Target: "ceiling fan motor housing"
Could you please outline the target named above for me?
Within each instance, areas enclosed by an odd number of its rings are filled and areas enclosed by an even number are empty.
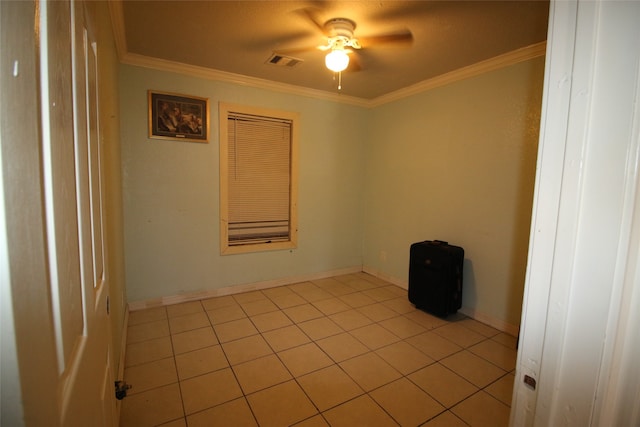
[[[355,22],[346,18],[334,18],[327,21],[324,25],[329,39],[330,48],[344,48],[346,45],[357,49],[360,48],[357,39],[353,38],[354,32],[356,26]]]

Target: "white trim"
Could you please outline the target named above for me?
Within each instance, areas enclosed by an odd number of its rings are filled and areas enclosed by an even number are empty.
[[[542,42],[525,47],[473,64],[421,82],[393,92],[380,96],[372,100],[368,104],[369,108],[375,107],[433,89],[503,68],[545,55],[546,49],[546,42]]]
[[[592,419],[599,425],[637,425],[640,418],[640,370],[637,363],[637,358],[640,353],[640,336],[636,330],[640,322],[640,256],[638,245],[640,238],[640,106],[640,60],[639,55],[635,55],[632,65],[628,71],[628,81],[635,86],[631,116],[631,129],[628,135],[623,202],[618,249],[619,254],[615,268],[606,334],[607,340],[605,344],[600,369],[600,376],[597,388],[598,397],[594,406]],[[625,40],[636,40],[639,32],[636,28],[635,35],[627,36]],[[623,21],[621,16],[616,16],[615,23]],[[640,8],[636,8],[636,17],[640,12]],[[627,11],[619,11],[620,15]]]
[[[408,283],[406,279],[400,279],[389,275],[380,270],[367,266],[363,266],[362,271],[373,276],[391,283],[408,291]]]
[[[480,322],[512,336],[516,338],[519,334],[519,326],[511,324],[482,312],[476,310],[472,308],[463,306],[459,310],[459,312]]]
[[[573,56],[575,37],[577,2],[560,2],[552,1],[550,7],[548,45],[546,61],[537,166],[526,275],[521,320],[521,338],[518,352],[515,383],[512,397],[510,426],[533,425],[538,392],[523,384],[521,380],[525,374],[539,382],[549,303],[555,240],[558,228],[558,214],[565,153],[567,126],[572,84]]]
[[[482,312],[476,310],[472,308],[463,306],[459,311],[461,313],[478,321],[515,337],[519,335],[519,326],[511,324]],[[408,289],[408,281],[405,279],[401,279],[390,276],[377,269],[366,266],[364,266],[362,270],[364,272],[391,283],[406,290]]]
[[[626,217],[623,222],[619,250],[620,254],[627,254],[626,258],[619,257],[616,272],[617,278],[613,284],[613,296],[611,300],[607,328],[607,337],[611,338],[605,343],[598,386],[601,397],[595,406],[593,419],[597,421],[597,425],[635,425],[640,417],[640,382],[636,381],[640,375],[637,360],[640,350],[640,338],[636,327],[640,324],[640,249],[637,244],[640,240],[640,178],[638,169],[640,165],[640,118],[638,104],[635,105],[633,148],[629,154],[627,177],[632,178],[626,182],[625,213]],[[640,100],[640,85],[637,85],[635,98]],[[636,64],[636,81],[639,76]]]
[[[220,255],[229,255],[253,252],[279,250],[296,248],[298,240],[298,190],[299,168],[299,135],[300,113],[294,112],[241,105],[223,102],[219,102],[219,174],[220,188],[219,192],[220,230]],[[290,133],[289,148],[288,152],[280,152],[281,158],[288,155],[289,168],[289,189],[288,236],[280,241],[258,242],[247,244],[232,245],[229,238],[231,219],[237,220],[239,218],[231,218],[230,205],[231,190],[229,172],[232,168],[228,158],[228,154],[231,146],[228,137],[231,132],[229,126],[229,119],[239,116],[248,115],[262,118],[262,125],[267,118],[283,123],[288,122],[288,129]],[[273,206],[262,206],[260,212],[243,219],[245,221],[251,220],[258,221],[266,218],[260,216],[266,211],[270,212]],[[257,165],[253,162],[258,157],[249,157],[244,166],[255,169]],[[244,202],[249,202],[251,198],[247,199],[245,194],[238,193],[235,201],[244,199]],[[259,168],[252,171],[258,174]]]
[[[511,426],[535,426],[638,425],[639,404],[638,367],[637,311],[631,298],[637,297],[638,277],[634,270],[638,266],[637,247],[636,203],[634,188],[638,183],[637,155],[638,151],[637,122],[632,123],[632,109],[637,108],[639,55],[633,44],[638,34],[637,20],[640,10],[636,2],[551,1],[548,53],[545,76],[538,162],[522,320],[522,331],[514,386],[511,416]],[[524,383],[524,374],[538,381],[535,389]]]
[[[215,297],[237,294],[250,291],[266,289],[308,281],[321,279],[340,275],[351,274],[361,272],[362,268],[358,266],[299,276],[288,277],[279,279],[236,285],[204,291],[164,297],[147,300],[130,302],[128,305],[128,311],[136,311],[149,308],[170,305]]]
[[[520,332],[520,328],[516,325],[513,325],[502,320],[476,310],[472,308],[463,306],[459,311],[461,313],[478,321],[507,334],[517,337]],[[379,270],[374,268],[364,266],[361,271],[391,283],[403,289],[409,289],[409,284],[406,279],[400,279],[390,276]]]
[[[298,283],[348,274],[363,272],[406,290],[408,289],[407,281],[387,275],[379,270],[364,266],[366,267],[352,267],[299,276],[264,281],[230,286],[211,290],[130,302],[127,307],[125,325],[128,324],[128,317],[130,312],[211,298],[237,294],[250,291],[261,290]],[[468,307],[462,307],[459,312],[480,322],[513,336],[518,336],[519,326],[509,324],[503,321]],[[123,340],[122,360],[124,360],[124,350],[126,341],[126,325],[125,328]]]
[[[111,0],[109,4],[114,37],[120,63],[182,74],[194,77],[230,83],[239,85],[325,100],[367,108],[372,108],[452,83],[516,64],[531,59],[545,55],[546,47],[546,42],[541,42],[512,51],[420,82],[373,99],[367,99],[277,82],[218,70],[150,57],[129,52],[126,41],[122,0]]]
[[[154,58],[132,53],[126,53],[120,57],[121,63],[164,71],[177,73],[203,79],[219,81],[239,85],[308,97],[363,107],[367,107],[369,102],[365,99],[288,84],[208,68],[204,67],[189,65],[177,62]]]
[[[129,53],[119,55],[122,63],[137,66],[182,74],[198,78],[225,82],[239,85],[309,97],[368,108],[373,108],[439,87],[513,65],[528,60],[544,55],[546,50],[546,42],[541,42],[456,70],[381,96],[371,100],[339,94],[283,83],[227,72]]]

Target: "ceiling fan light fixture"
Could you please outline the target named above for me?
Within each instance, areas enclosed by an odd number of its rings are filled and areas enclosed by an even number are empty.
[[[328,69],[334,72],[339,72],[344,71],[347,67],[349,63],[349,57],[345,50],[339,49],[334,49],[326,55],[325,59],[325,63]]]

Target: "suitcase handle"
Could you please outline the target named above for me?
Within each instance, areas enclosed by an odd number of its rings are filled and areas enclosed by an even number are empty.
[[[432,241],[437,244],[442,244],[446,245],[449,243],[446,241],[436,240]]]

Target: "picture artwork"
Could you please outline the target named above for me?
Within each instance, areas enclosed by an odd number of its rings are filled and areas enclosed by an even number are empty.
[[[207,142],[209,133],[208,106],[208,100],[204,98],[163,93],[149,91],[149,138],[172,139],[200,142]]]

